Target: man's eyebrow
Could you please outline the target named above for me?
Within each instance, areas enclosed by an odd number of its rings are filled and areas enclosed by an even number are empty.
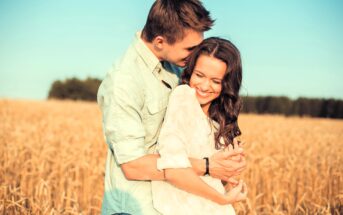
[[[198,46],[196,45],[191,47],[185,48],[188,50],[192,50],[196,47]]]

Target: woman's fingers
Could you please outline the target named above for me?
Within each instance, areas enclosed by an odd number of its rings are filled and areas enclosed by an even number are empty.
[[[237,188],[240,192],[242,190],[243,186],[243,181],[244,180],[240,179],[237,186],[234,188]]]
[[[237,139],[234,139],[233,142],[233,148],[236,149],[239,147],[239,143]]]
[[[225,186],[225,190],[227,191],[238,185],[239,181],[232,177],[231,177],[226,180],[227,184]]]
[[[247,197],[247,188],[246,183],[242,182],[242,185],[238,198],[239,201],[245,200]]]
[[[227,182],[234,186],[238,185],[239,181],[232,177],[230,178],[229,178]]]
[[[248,191],[246,183],[243,183],[242,190],[243,188],[243,193],[246,197],[248,193]]]
[[[233,151],[233,147],[230,143],[227,148],[227,151]]]
[[[239,148],[233,149],[231,144],[230,146],[229,144],[228,149],[229,150],[224,150],[223,153],[225,153],[225,157],[227,158],[241,154],[244,151],[243,148],[237,147]]]
[[[247,143],[240,141],[239,141],[238,145],[241,147],[242,147]]]
[[[245,181],[244,183],[242,179],[241,178],[238,182],[237,186],[234,186],[231,190],[227,190],[226,196],[230,198],[230,201],[235,202],[245,200],[247,197],[247,187]]]

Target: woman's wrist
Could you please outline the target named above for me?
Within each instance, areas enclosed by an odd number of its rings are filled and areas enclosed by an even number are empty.
[[[210,174],[209,169],[209,158],[207,157],[202,158],[205,160],[205,171],[204,175],[207,176],[211,175]]]
[[[206,161],[203,159],[193,158],[189,158],[189,159],[191,162],[193,170],[195,171],[198,176],[203,176],[205,174],[206,168]]]
[[[225,194],[222,194],[218,193],[218,195],[212,200],[218,204],[223,205],[231,204],[231,203],[228,198]]]

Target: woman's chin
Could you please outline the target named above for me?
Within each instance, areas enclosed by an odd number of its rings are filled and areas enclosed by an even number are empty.
[[[197,99],[199,103],[201,106],[205,105],[209,103],[209,101],[205,99],[197,97]]]

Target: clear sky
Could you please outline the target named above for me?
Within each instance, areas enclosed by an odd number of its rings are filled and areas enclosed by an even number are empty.
[[[133,37],[134,33],[142,28],[153,0],[100,0],[96,1],[76,0],[0,0],[0,98],[46,99],[52,81],[74,77],[85,78],[89,76],[102,79],[113,63],[126,49]],[[343,98],[343,0],[266,0],[262,1],[250,0],[235,1],[231,0],[203,0],[204,4],[216,20],[215,25],[205,36],[219,36],[230,40],[240,49],[243,60],[243,82],[242,95],[283,95],[295,98],[302,96],[308,97]]]

